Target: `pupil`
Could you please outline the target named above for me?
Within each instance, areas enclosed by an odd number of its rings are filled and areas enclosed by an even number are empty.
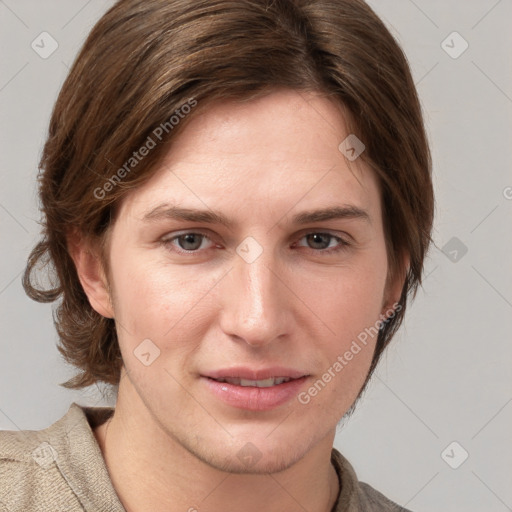
[[[308,235],[308,243],[312,242],[313,246],[317,245],[314,248],[324,249],[328,247],[330,235],[324,234],[319,234],[318,233],[314,234]],[[317,247],[319,243],[320,247]]]
[[[201,240],[199,235],[195,234],[188,234],[181,237],[180,238],[180,245],[182,249],[187,250],[193,250],[199,248],[201,244]]]

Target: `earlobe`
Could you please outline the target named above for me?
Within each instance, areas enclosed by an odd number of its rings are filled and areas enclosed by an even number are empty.
[[[68,250],[70,255],[74,262],[80,282],[92,308],[101,315],[107,318],[114,318],[114,313],[108,283],[98,251],[81,237],[75,235],[68,238]]]

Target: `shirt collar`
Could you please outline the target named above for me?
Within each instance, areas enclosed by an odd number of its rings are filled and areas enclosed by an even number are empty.
[[[82,504],[85,510],[101,510],[107,512],[125,512],[112,484],[102,453],[93,432],[93,428],[105,422],[114,413],[114,408],[108,407],[86,407],[73,403],[70,407],[68,413],[49,429],[50,443],[57,453],[56,462],[61,474]],[[358,492],[358,480],[355,472],[348,460],[343,457],[339,451],[333,448],[331,455],[331,461],[337,473],[340,491],[331,512],[356,512],[360,511]]]
[[[83,407],[73,403],[70,407],[67,414],[57,422],[49,429],[50,443],[57,453],[55,461],[62,476],[75,494],[85,510],[91,511],[98,510],[109,512],[126,512],[112,485],[104,459],[91,427],[102,423],[113,413],[113,409],[106,407]]]

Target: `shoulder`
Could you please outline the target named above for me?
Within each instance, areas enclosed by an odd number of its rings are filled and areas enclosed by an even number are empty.
[[[363,482],[359,482],[359,490],[360,500],[362,504],[362,510],[368,511],[391,512],[411,512],[411,511],[397,504],[369,485]]]
[[[83,511],[84,497],[80,487],[84,471],[84,462],[90,464],[86,467],[94,470],[97,465],[103,462],[86,415],[87,409],[73,403],[63,417],[47,428],[40,430],[0,431],[0,507],[0,511],[6,510],[10,512],[19,511],[54,510]]]
[[[65,456],[66,448],[66,428],[71,422],[80,420],[80,411],[73,405],[65,416],[48,428],[40,430],[0,431],[0,479],[3,484],[0,488],[0,501],[7,510],[46,510],[55,505],[66,507],[73,511],[73,493],[65,488],[65,481],[56,464],[56,460],[59,456]]]
[[[36,469],[40,467],[48,467],[57,457],[56,447],[65,448],[69,433],[73,428],[82,427],[87,420],[81,407],[73,403],[66,414],[60,419],[47,428],[40,430],[24,430],[12,431],[4,430],[0,431],[0,463],[2,468],[20,466],[24,465]]]
[[[334,512],[412,512],[392,501],[368,484],[359,481],[353,467],[343,455],[335,449],[333,449],[331,459],[336,469],[340,479],[340,485],[341,489],[337,505]]]

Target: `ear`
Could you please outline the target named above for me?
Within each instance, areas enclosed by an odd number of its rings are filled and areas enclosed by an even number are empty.
[[[399,303],[402,293],[410,263],[410,259],[409,254],[403,254],[401,257],[401,266],[400,270],[396,270],[393,272],[388,272],[385,289],[382,310],[382,314],[385,315],[396,308],[395,305]]]
[[[68,238],[68,251],[74,262],[80,282],[88,298],[91,307],[99,314],[107,318],[114,318],[114,312],[109,289],[108,281],[105,274],[101,260],[99,248],[94,246],[82,236],[76,233],[72,233]]]

